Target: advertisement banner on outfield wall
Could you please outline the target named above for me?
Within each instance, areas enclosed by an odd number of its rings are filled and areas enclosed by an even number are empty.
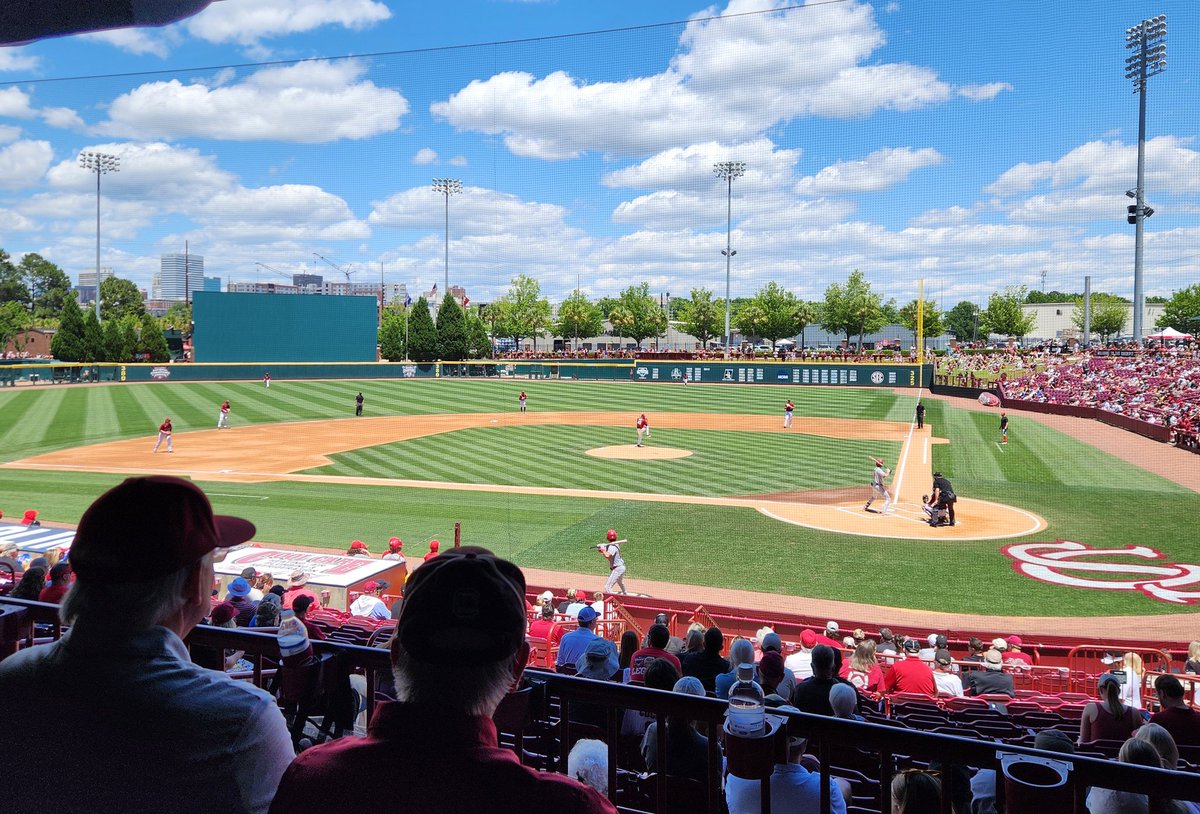
[[[638,362],[631,372],[635,381],[795,385],[877,387],[917,387],[929,382],[931,371],[928,365],[923,382],[918,365],[794,363],[753,363],[715,360],[702,363],[690,362]]]

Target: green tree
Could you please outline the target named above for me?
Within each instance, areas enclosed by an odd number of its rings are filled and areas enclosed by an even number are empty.
[[[1035,325],[1036,319],[1033,313],[1026,315],[1022,307],[1027,295],[1026,286],[1009,286],[1002,291],[990,294],[987,306],[981,313],[981,326],[991,333],[1019,338],[1023,338]]]
[[[401,361],[407,359],[405,340],[406,327],[408,316],[408,309],[395,306],[389,306],[384,311],[379,331],[379,342],[381,358],[391,361]]]
[[[29,313],[22,304],[14,300],[10,300],[0,303],[0,350],[2,350],[21,333],[31,327],[31,318]],[[16,350],[22,350],[23,346],[17,345]]]
[[[429,312],[428,304],[424,297],[418,297],[411,308],[409,316],[409,333],[408,348],[410,359],[419,362],[431,362],[436,360],[438,352],[438,338],[436,328]]]
[[[11,261],[10,255],[4,250],[0,248],[0,302],[14,301],[26,306],[30,299],[29,291],[19,270]]]
[[[870,284],[857,268],[850,275],[845,285],[831,284],[826,291],[825,301],[821,309],[821,326],[832,333],[844,333],[848,344],[854,334],[858,334],[860,347],[866,334],[880,330],[887,322],[887,315],[880,297],[871,290]]]
[[[627,336],[635,340],[639,349],[646,338],[661,336],[667,330],[667,318],[665,312],[649,291],[649,283],[644,282],[627,288],[618,296],[618,303],[609,313],[609,320],[620,336]]]
[[[60,323],[59,328],[51,339],[51,351],[55,359],[66,362],[83,361],[84,353],[84,321],[82,312],[74,297],[69,297],[64,303],[60,316]]]
[[[1200,329],[1200,284],[1195,284],[1172,293],[1171,297],[1166,301],[1162,315],[1156,321],[1156,327],[1160,329],[1170,327],[1182,332],[1195,335]]]
[[[1122,333],[1130,313],[1128,303],[1118,296],[1095,291],[1091,296],[1091,315],[1090,330],[1106,341],[1111,336]],[[1083,296],[1073,297],[1074,307],[1072,314],[1072,322],[1081,333],[1084,329],[1085,315],[1085,301]]]
[[[141,318],[140,330],[137,351],[139,355],[145,355],[150,362],[167,362],[170,358],[169,349],[158,322],[150,313],[144,313]]]
[[[137,332],[138,324],[137,320],[131,317],[121,320],[121,339],[120,353],[116,361],[126,363],[135,361],[135,356],[138,346],[138,337]]]
[[[565,339],[585,337],[598,336],[604,332],[603,317],[599,307],[589,301],[584,293],[576,288],[560,305],[558,311],[558,319],[554,326],[554,334]]]
[[[771,341],[773,348],[779,339],[794,337],[801,329],[800,311],[804,303],[791,292],[779,286],[776,282],[772,281],[758,291],[750,301],[739,310],[737,323],[740,331],[745,335],[750,335]]]
[[[962,341],[972,340],[979,334],[979,320],[980,310],[978,306],[968,301],[961,301],[945,314],[945,330],[954,335],[957,340]]]
[[[802,301],[796,312],[797,323],[799,327],[800,345],[801,350],[805,347],[805,332],[807,327],[812,324],[817,323],[820,318],[820,304],[814,302]]]
[[[537,338],[550,328],[552,311],[548,301],[541,297],[539,282],[525,275],[519,275],[512,280],[509,291],[493,304],[495,323],[495,333],[500,336],[513,339],[518,346],[523,338],[532,337],[535,351]]]
[[[466,315],[458,301],[448,291],[444,297],[438,312],[436,323],[439,358],[444,361],[460,361],[468,357],[468,335]]]
[[[493,356],[493,348],[491,339],[488,334],[487,328],[481,316],[472,316],[469,321],[468,332],[468,347],[470,358],[489,359]]]
[[[103,353],[99,361],[119,362],[123,343],[122,321],[111,319],[102,324],[103,334]]]
[[[140,292],[132,281],[116,277],[109,277],[100,284],[101,308],[101,318],[105,320],[127,316],[132,316],[140,319],[145,312],[144,301]]]
[[[178,301],[171,304],[162,320],[164,328],[172,328],[187,332],[191,330],[193,318],[193,310],[191,304],[183,301]]]
[[[923,333],[921,337],[917,338],[917,312],[918,300],[914,299],[898,311],[898,323],[914,333],[914,346],[918,345],[924,346],[924,340],[930,337],[939,337],[945,332],[944,315],[937,307],[935,302],[931,300],[925,300],[923,309],[922,322]]]
[[[23,257],[18,267],[18,272],[22,278],[30,295],[29,308],[35,319],[56,315],[61,311],[65,299],[72,296],[72,287],[69,277],[57,266],[34,252]]]
[[[89,309],[84,317],[83,346],[83,354],[80,361],[89,362],[105,361],[106,352],[103,332],[100,322],[96,316],[94,310]]]
[[[704,288],[692,289],[690,299],[681,301],[676,305],[680,325],[684,332],[696,337],[702,347],[706,347],[711,339],[724,335],[724,300],[714,300],[713,292]]]

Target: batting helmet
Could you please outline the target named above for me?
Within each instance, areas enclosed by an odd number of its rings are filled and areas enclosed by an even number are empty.
[[[607,540],[611,542],[616,541],[617,537],[616,531],[612,529],[607,530]]]

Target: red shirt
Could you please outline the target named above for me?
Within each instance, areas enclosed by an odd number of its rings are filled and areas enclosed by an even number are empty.
[[[439,555],[439,551],[435,550],[431,550],[423,557],[423,561],[427,561]]]
[[[645,428],[649,422],[643,417],[639,417],[636,423],[636,427],[639,429]]]
[[[381,701],[372,717],[366,738],[343,738],[305,750],[286,770],[270,809],[275,814],[325,814],[331,811],[376,811],[384,800],[397,800],[409,814],[455,811],[501,814],[536,811],[588,814],[615,814],[616,808],[596,791],[564,775],[523,767],[511,750],[498,747],[495,724],[488,718],[466,716],[439,707]]]
[[[287,589],[281,599],[281,609],[288,609],[292,607],[294,600],[298,597],[303,595],[311,597],[314,605],[319,605],[319,599],[315,593],[303,587],[298,587],[291,589]]]
[[[682,676],[682,667],[678,658],[665,650],[652,647],[644,647],[635,652],[631,658],[630,667],[630,683],[644,683],[645,672],[650,663],[656,659],[665,658],[673,664],[678,672]]]
[[[172,427],[171,422],[168,420],[162,423],[159,428],[159,432],[170,434],[172,431]]]
[[[41,590],[38,597],[38,601],[47,603],[60,604],[63,598],[69,589],[70,585],[55,585],[51,584]]]
[[[933,697],[938,693],[931,668],[919,659],[911,656],[901,661],[897,661],[885,675],[881,689],[883,693],[900,692],[925,693]]]

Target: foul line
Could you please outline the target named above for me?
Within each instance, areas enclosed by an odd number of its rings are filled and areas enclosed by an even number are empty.
[[[899,467],[899,471],[894,482],[894,498],[899,500],[901,493],[902,487],[907,461],[907,454],[915,427],[915,415],[910,421],[908,433],[901,451],[901,461]],[[919,388],[917,395],[917,400],[919,403],[923,388]]]
[[[1000,451],[1002,453],[1006,452],[1003,450],[1002,445],[998,442],[994,442],[997,447]]]
[[[267,496],[247,495],[231,493],[207,492],[208,495],[213,496],[221,496],[235,498],[250,499],[263,501],[271,499]]]

